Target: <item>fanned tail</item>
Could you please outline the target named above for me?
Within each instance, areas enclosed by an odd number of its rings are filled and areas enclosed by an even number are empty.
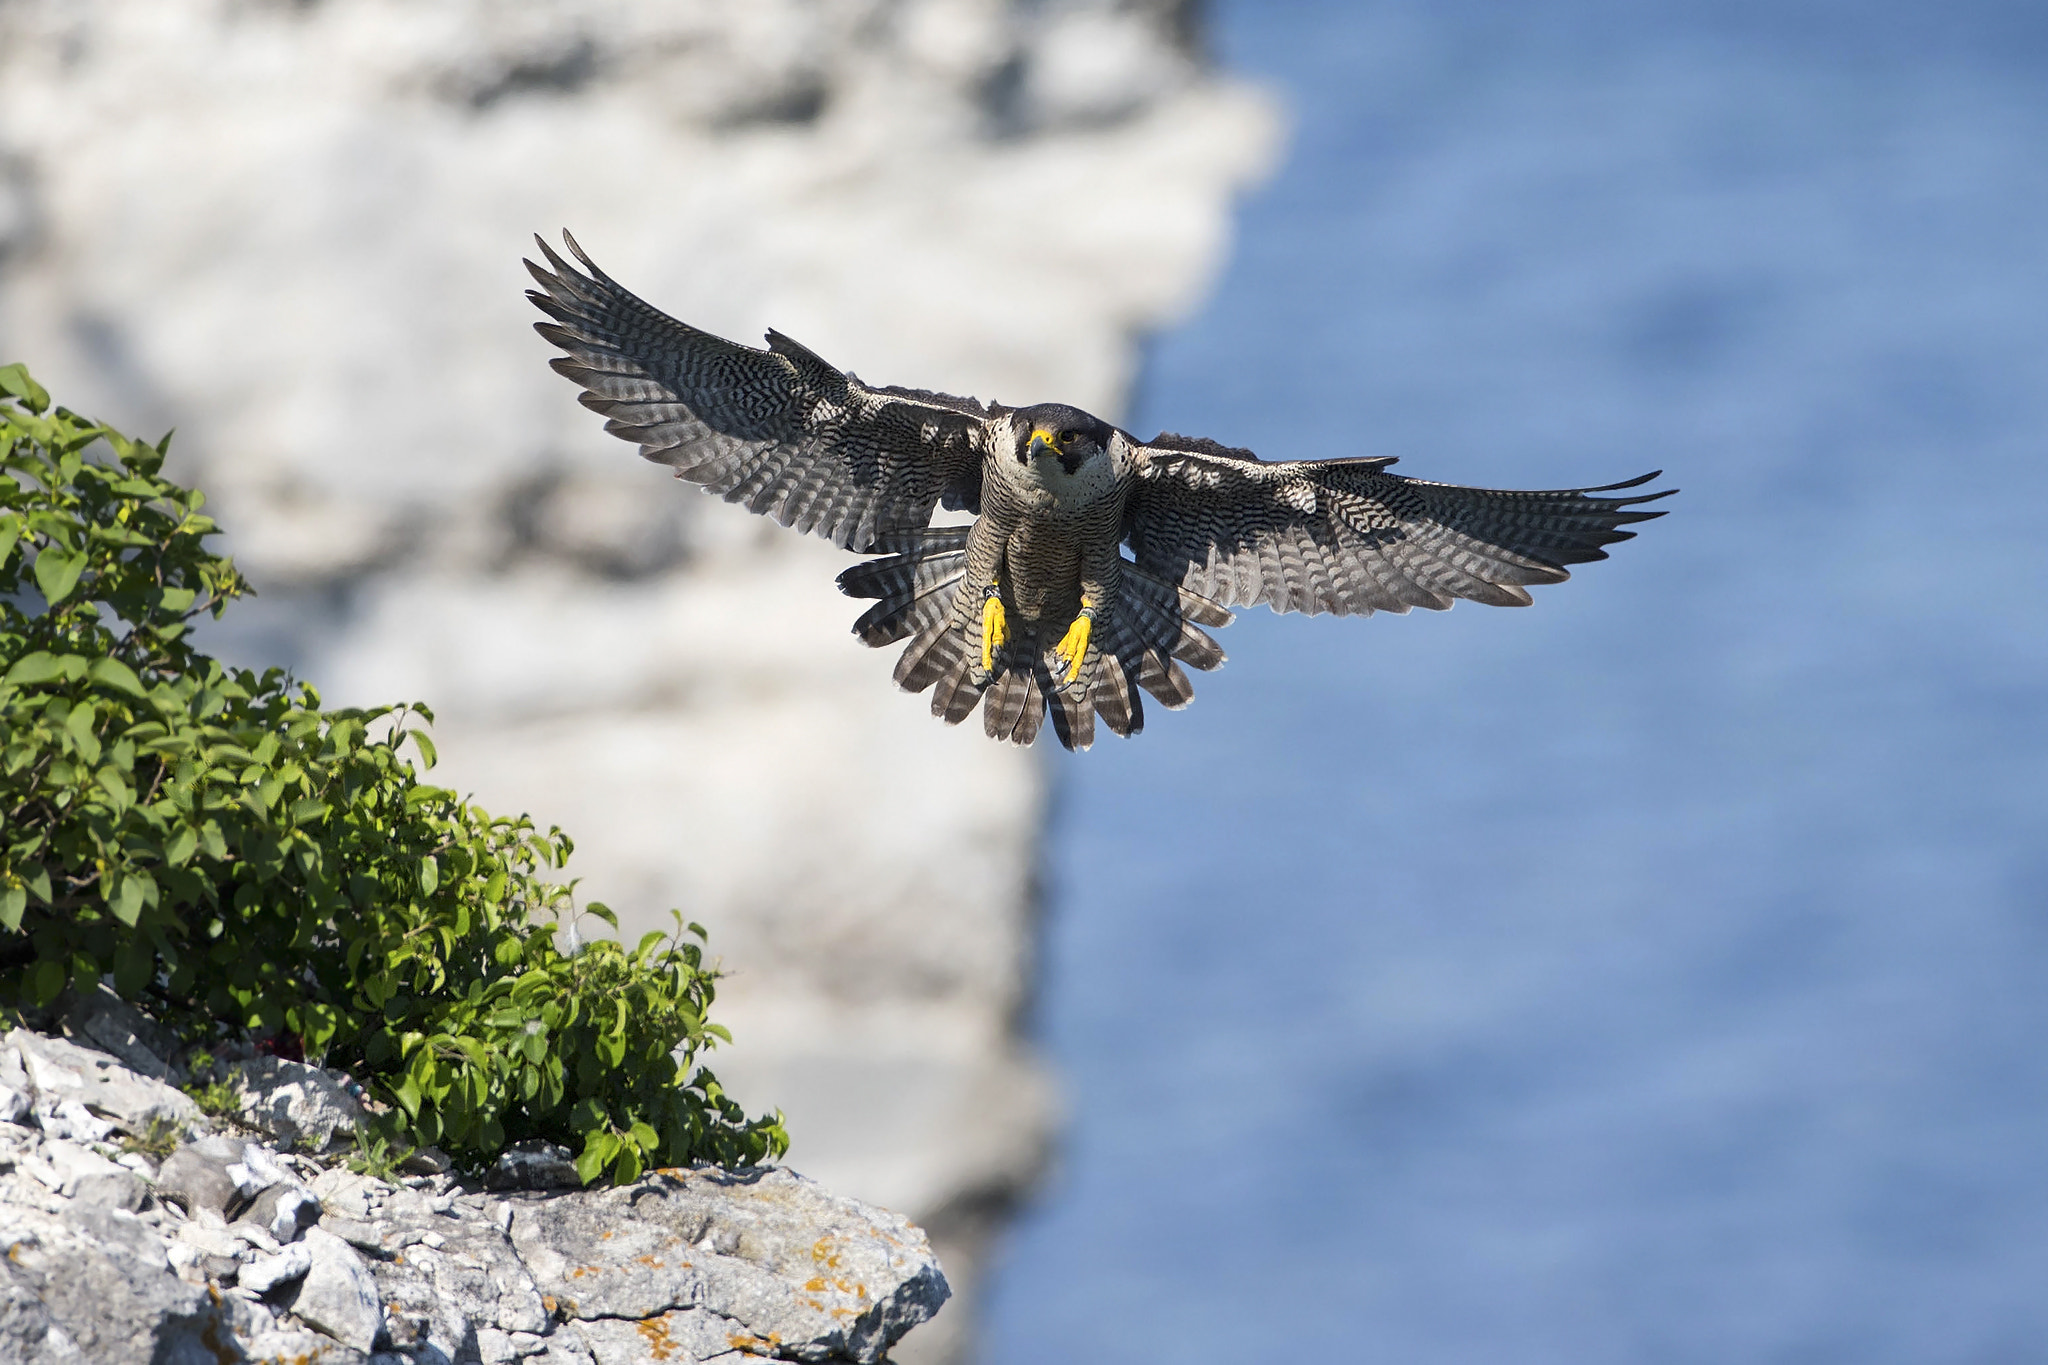
[[[1092,746],[1097,714],[1113,733],[1127,737],[1141,732],[1144,722],[1142,692],[1173,710],[1189,704],[1194,690],[1181,664],[1208,671],[1224,663],[1225,653],[1202,627],[1227,626],[1234,616],[1217,604],[1125,563],[1117,607],[1100,622],[1081,679],[1064,686],[1049,642],[1015,638],[996,661],[995,675],[980,685],[980,614],[961,605],[958,592],[965,574],[967,527],[888,533],[873,546],[880,554],[841,573],[838,584],[848,595],[878,599],[853,627],[866,643],[878,647],[908,639],[894,671],[895,682],[908,692],[932,689],[931,711],[948,724],[959,724],[984,702],[985,733],[1021,746],[1033,743],[1049,717],[1062,746],[1078,751]]]

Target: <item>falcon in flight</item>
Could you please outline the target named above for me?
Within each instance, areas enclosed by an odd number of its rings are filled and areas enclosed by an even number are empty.
[[[1142,692],[1177,710],[1193,698],[1182,664],[1209,671],[1226,657],[1205,629],[1229,624],[1232,604],[1336,615],[1449,607],[1458,597],[1504,607],[1530,604],[1526,585],[1564,581],[1567,565],[1606,558],[1604,546],[1634,536],[1620,527],[1663,514],[1632,509],[1669,493],[1628,493],[1657,474],[1590,489],[1489,491],[1391,474],[1392,457],[1270,462],[1207,439],[1162,434],[1147,443],[1075,407],[1053,403],[1017,408],[913,389],[869,385],[773,330],[763,351],[719,338],[663,314],[614,282],[564,233],[581,272],[540,241],[549,269],[525,263],[542,288],[527,295],[550,318],[535,328],[564,352],[551,366],[582,387],[581,402],[607,418],[606,429],[707,491],[869,557],[838,577],[847,595],[876,600],[853,628],[870,647],[906,642],[893,676],[906,691],[932,690],[932,713],[953,725],[982,705],[986,734],[1024,746],[1036,739],[1047,713],[1066,748],[1088,748],[1097,718],[1123,737],[1142,729]],[[968,526],[932,526],[937,507],[974,514]]]

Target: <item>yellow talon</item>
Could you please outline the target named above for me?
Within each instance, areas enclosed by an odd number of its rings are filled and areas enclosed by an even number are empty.
[[[1006,645],[1009,635],[1004,609],[998,592],[992,587],[984,599],[982,618],[982,646],[981,659],[983,672],[993,672],[995,654]]]
[[[1069,665],[1064,678],[1064,682],[1072,682],[1078,677],[1087,653],[1092,627],[1092,611],[1084,607],[1083,613],[1077,616],[1055,649],[1056,658]]]

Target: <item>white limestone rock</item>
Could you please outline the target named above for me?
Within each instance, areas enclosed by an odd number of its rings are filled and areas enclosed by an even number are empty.
[[[384,1312],[375,1280],[355,1250],[343,1240],[317,1227],[307,1230],[303,1241],[285,1249],[280,1256],[304,1256],[308,1264],[294,1291],[288,1291],[281,1300],[294,1316],[353,1350],[369,1352],[383,1323]]]
[[[304,1278],[313,1267],[313,1253],[307,1245],[295,1244],[270,1254],[258,1255],[240,1270],[238,1284],[260,1295],[269,1293],[279,1286]]]
[[[543,1293],[494,1211],[499,1201],[468,1195],[449,1202],[446,1213],[433,1212],[433,1201],[409,1190],[394,1190],[379,1212],[380,1245],[393,1251],[372,1262],[381,1297],[390,1308],[396,1339],[403,1318],[403,1334],[448,1351],[479,1324],[507,1332],[544,1333],[551,1317]]]
[[[0,1244],[10,1249],[0,1260],[0,1343],[16,1352],[5,1359],[28,1361],[88,1361],[95,1365],[210,1365],[219,1358],[206,1341],[216,1331],[219,1313],[206,1291],[182,1281],[173,1271],[160,1238],[140,1218],[123,1211],[76,1203],[55,1214],[0,1200]]]
[[[337,1166],[315,1178],[308,1188],[321,1202],[327,1213],[360,1222],[370,1220],[395,1187],[379,1179],[352,1171],[343,1166]]]
[[[58,1128],[89,1141],[101,1140],[115,1128],[141,1136],[155,1122],[187,1127],[204,1125],[203,1116],[192,1099],[168,1084],[133,1072],[109,1054],[17,1027],[0,1040],[0,1047],[17,1055],[34,1094],[39,1123],[48,1131]],[[78,1113],[65,1109],[66,1105],[80,1105]],[[107,1123],[94,1122],[92,1115],[103,1116]]]
[[[138,1074],[178,1087],[188,1080],[176,1038],[102,983],[93,991],[72,1001],[63,1018],[64,1031],[81,1045],[107,1053]]]
[[[165,1160],[157,1173],[156,1186],[159,1197],[175,1203],[194,1216],[204,1211],[222,1219],[244,1196],[230,1169],[241,1165],[248,1143],[242,1139],[216,1135],[177,1148]]]
[[[322,1207],[320,1200],[304,1188],[293,1184],[279,1184],[262,1191],[238,1221],[252,1225],[281,1245],[294,1242],[321,1219]]]
[[[261,1056],[233,1065],[227,1075],[238,1108],[246,1121],[287,1148],[321,1151],[352,1135],[362,1114],[361,1106],[333,1074],[305,1063],[272,1056]]]
[[[621,1190],[499,1192],[431,1176],[397,1186],[336,1167],[299,1186],[293,1168],[311,1169],[258,1141],[211,1135],[179,1148],[162,1164],[153,1204],[141,1179],[100,1152],[33,1129],[0,1124],[0,1244],[14,1248],[0,1263],[0,1361],[200,1365],[242,1353],[250,1359],[302,1358],[337,1365],[435,1360],[585,1365],[742,1359],[747,1352],[804,1360],[877,1361],[948,1297],[948,1284],[922,1233],[902,1218],[831,1193],[788,1170],[660,1172]],[[116,1181],[130,1208],[104,1206]],[[118,1087],[138,1078],[126,1072],[106,1078]]]
[[[603,1319],[651,1320],[681,1309],[705,1309],[746,1327],[727,1349],[773,1350],[809,1359],[847,1358],[873,1365],[905,1332],[934,1316],[951,1292],[922,1232],[900,1217],[829,1192],[789,1170],[660,1172],[628,1188],[557,1195],[516,1205],[511,1239],[543,1293],[585,1325]]]
[[[731,1362],[736,1365],[750,1354],[765,1355],[774,1348],[767,1340],[757,1338],[716,1313],[705,1309],[679,1308],[644,1319],[599,1319],[575,1322],[574,1329],[580,1342],[587,1347],[596,1365],[647,1365],[651,1362]]]

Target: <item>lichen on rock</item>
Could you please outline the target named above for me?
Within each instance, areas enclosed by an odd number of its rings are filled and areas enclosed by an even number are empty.
[[[20,1028],[6,1042],[26,1067],[29,1103],[0,1134],[0,1359],[25,1365],[213,1365],[218,1361],[300,1359],[331,1365],[650,1365],[765,1357],[877,1363],[904,1334],[936,1313],[951,1291],[922,1232],[900,1217],[830,1193],[786,1168],[664,1170],[616,1189],[519,1189],[442,1174],[387,1180],[349,1170],[339,1154],[296,1154],[255,1135],[263,1104],[230,1120],[242,1133],[206,1132],[211,1122],[193,1112],[188,1139],[158,1163],[118,1142],[162,1130],[148,1081],[106,1052]],[[93,1075],[103,1141],[56,1135],[39,1122],[59,1117],[35,1076],[74,1092],[80,1075]],[[533,1163],[538,1183],[557,1183],[552,1165]]]

